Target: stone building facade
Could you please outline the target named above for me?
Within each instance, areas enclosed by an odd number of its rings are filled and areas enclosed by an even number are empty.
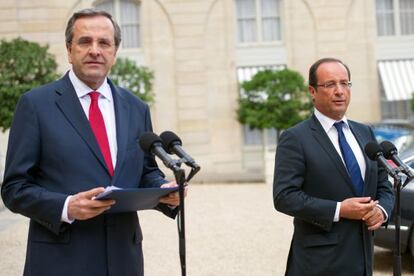
[[[128,0],[93,1],[89,0],[1,0],[0,5],[0,38],[10,39],[18,36],[50,46],[50,50],[55,56],[62,74],[69,69],[64,42],[64,30],[67,20],[74,11],[84,8],[96,6],[111,9],[118,21],[131,17],[129,6],[136,9],[135,28],[139,42],[120,49],[119,56],[128,57],[150,68],[155,73],[154,86],[157,101],[152,108],[154,131],[173,130],[182,138],[185,148],[202,166],[202,170],[195,180],[200,182],[219,181],[262,181],[264,176],[263,143],[246,143],[250,132],[236,121],[236,113],[241,70],[254,70],[265,67],[286,67],[299,71],[306,79],[309,66],[320,57],[333,56],[344,60],[351,67],[353,87],[348,117],[365,122],[374,122],[380,120],[380,94],[377,60],[378,44],[376,18],[376,0],[266,0],[272,9],[268,10],[260,0]],[[269,22],[278,28],[278,33],[268,40],[263,29]],[[254,29],[257,39],[240,39]],[[1,138],[0,153],[4,156],[6,139]],[[251,30],[247,31],[239,29],[248,25]]]

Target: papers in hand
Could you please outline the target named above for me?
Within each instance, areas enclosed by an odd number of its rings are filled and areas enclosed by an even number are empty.
[[[178,191],[178,186],[174,187],[162,188],[130,188],[124,189],[114,186],[109,186],[105,188],[105,191],[95,197],[96,200],[114,199],[117,202],[106,212],[109,213],[134,212],[139,210],[152,209],[158,205],[160,198],[172,192]]]
[[[112,193],[112,191],[119,190],[123,189],[115,186],[107,186],[104,191],[104,192],[101,193],[97,195],[94,199],[102,199],[108,195]]]

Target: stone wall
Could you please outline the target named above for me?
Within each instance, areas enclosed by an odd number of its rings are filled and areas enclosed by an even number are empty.
[[[154,88],[157,103],[152,107],[152,118],[155,132],[159,133],[165,130],[173,130],[182,138],[185,148],[202,165],[202,170],[195,180],[200,182],[217,181],[242,181],[263,180],[263,172],[248,172],[243,164],[257,162],[259,168],[264,166],[261,154],[251,154],[256,160],[245,160],[242,131],[236,119],[238,88],[236,77],[236,65],[241,57],[236,55],[236,38],[235,5],[233,0],[143,0],[142,5],[142,57],[138,59],[155,72]],[[268,64],[276,64],[281,60],[286,60],[288,67],[300,71],[306,78],[309,65],[320,57],[331,56],[343,59],[351,68],[354,86],[348,117],[365,122],[379,121],[379,95],[377,83],[375,52],[375,12],[374,1],[352,0],[284,0],[282,4],[282,30],[283,36],[281,56],[268,60]],[[92,6],[95,1],[87,0],[1,0],[0,5],[0,38],[10,39],[18,36],[49,45],[59,64],[59,71],[63,73],[69,68],[64,43],[64,29],[69,16],[76,10]],[[129,57],[130,52],[121,50],[119,55]]]

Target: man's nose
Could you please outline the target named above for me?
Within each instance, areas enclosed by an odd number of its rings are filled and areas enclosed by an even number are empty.
[[[334,91],[335,89],[335,93],[339,94],[343,94],[346,89],[341,83],[336,83],[335,86]]]
[[[91,43],[89,50],[89,54],[95,56],[101,55],[100,54],[100,52],[101,50],[97,42],[92,42],[94,43]]]

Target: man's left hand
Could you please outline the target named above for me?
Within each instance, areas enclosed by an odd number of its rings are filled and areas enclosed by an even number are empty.
[[[376,206],[361,219],[365,222],[368,227],[368,230],[375,230],[381,227],[385,220],[385,217],[382,211],[379,207]]]
[[[179,205],[179,193],[177,192],[173,192],[165,196],[160,199],[160,203],[162,203],[175,207]],[[170,181],[172,182],[166,183],[160,186],[161,188],[165,188],[174,187],[178,186],[175,181]],[[187,187],[185,187],[184,191],[184,195],[186,198],[187,192]]]

